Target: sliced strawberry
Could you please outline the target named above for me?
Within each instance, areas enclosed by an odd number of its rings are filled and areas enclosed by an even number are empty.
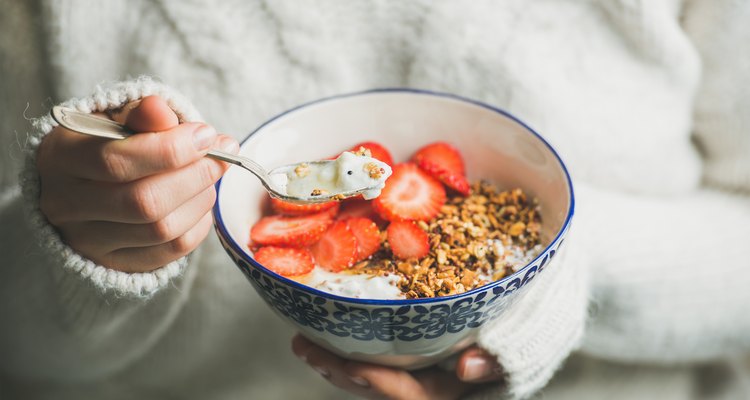
[[[426,256],[429,252],[429,239],[427,233],[420,228],[412,221],[395,221],[390,224],[387,229],[387,239],[394,255],[400,259],[419,258]]]
[[[430,175],[438,179],[442,182],[449,188],[454,190],[464,196],[468,196],[470,193],[470,185],[467,179],[463,175],[452,172],[449,171],[440,167],[435,163],[423,158],[416,161],[416,162],[419,167]]]
[[[271,204],[274,211],[279,214],[289,215],[294,216],[311,214],[335,208],[339,206],[338,201],[332,201],[323,203],[303,204],[298,204],[285,201],[275,198],[271,198]]]
[[[385,147],[378,143],[369,141],[360,143],[352,147],[349,151],[356,152],[362,147],[366,149],[370,150],[372,157],[389,165],[389,166],[393,166],[393,159],[389,151]]]
[[[251,229],[250,236],[253,244],[268,245],[303,247],[308,246],[318,241],[333,221],[333,214],[328,210],[314,214],[295,217],[279,216],[273,216],[265,217],[258,221]]]
[[[359,197],[351,198],[345,200],[341,202],[340,210],[336,217],[337,220],[345,220],[351,218],[358,218],[362,217],[370,219],[376,223],[380,228],[384,228],[388,222],[382,218],[375,211],[372,206],[372,200],[364,200],[360,195]]]
[[[316,243],[310,249],[317,264],[323,268],[332,272],[338,272],[352,266],[357,256],[357,239],[354,234],[348,226],[346,222],[341,221],[337,221],[325,232],[320,240]]]
[[[412,160],[418,164],[422,161],[428,161],[435,164],[440,168],[458,175],[465,176],[465,170],[463,158],[458,150],[447,142],[434,142],[421,148],[412,156]]]
[[[371,200],[365,200],[360,196],[350,198],[343,200],[336,218],[339,219],[343,219],[359,217],[365,217],[370,218],[374,213],[371,204]]]
[[[442,184],[437,180],[423,171],[413,163],[404,163],[393,166],[393,173],[386,182],[385,186],[380,195],[372,203],[374,209],[380,216],[390,221],[413,220],[429,220],[437,215],[446,200],[446,193]]]
[[[306,249],[267,246],[261,248],[254,253],[256,261],[265,267],[276,273],[286,277],[301,275],[308,273],[313,270],[314,266],[313,258],[310,252]]]
[[[381,238],[380,231],[375,222],[367,218],[359,217],[361,218],[350,218],[345,221],[356,238],[357,240],[357,248],[358,250],[355,262],[363,260],[369,257],[381,248]]]

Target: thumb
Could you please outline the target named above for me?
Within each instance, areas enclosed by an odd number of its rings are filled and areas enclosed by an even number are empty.
[[[164,99],[156,95],[152,95],[127,104],[120,109],[110,113],[111,118],[116,121],[124,124],[129,128],[136,132],[159,132],[168,130],[177,126],[179,123],[177,116]]]
[[[498,380],[503,377],[503,372],[498,362],[496,357],[482,349],[476,347],[472,347],[464,352],[460,357],[456,366],[456,375],[461,381],[475,383],[480,383]]]

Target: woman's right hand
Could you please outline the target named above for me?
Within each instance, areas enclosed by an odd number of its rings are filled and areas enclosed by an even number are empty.
[[[199,123],[178,123],[177,117],[162,98],[151,96],[127,105],[112,115],[113,119],[140,133],[124,140],[110,140],[79,134],[58,126],[43,139],[37,154],[37,165],[41,182],[40,209],[68,245],[81,255],[103,266],[125,272],[147,272],[178,259],[194,250],[210,231],[212,220],[210,211],[216,196],[214,184],[228,168],[227,164],[204,157],[210,147],[234,153],[238,150],[238,143],[228,136],[218,135],[212,127]]]

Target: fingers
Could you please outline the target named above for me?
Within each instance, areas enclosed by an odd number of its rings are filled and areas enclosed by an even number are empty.
[[[169,170],[183,167],[203,157],[217,138],[217,133],[211,126],[197,123],[185,123],[166,131],[158,133],[141,133],[122,140],[112,140],[87,136],[58,127],[45,138],[40,147],[38,158],[40,173],[47,174],[52,176],[67,175],[95,181],[124,183]]]
[[[142,272],[151,270],[177,259],[194,250],[210,231],[212,221],[210,209],[216,197],[213,185],[228,168],[228,164],[203,157],[209,148],[216,147],[235,154],[239,147],[235,140],[217,133],[212,127],[197,123],[178,124],[178,118],[161,98],[151,96],[107,113],[111,118],[140,133],[123,140],[110,140],[84,135],[58,127],[45,137],[38,150],[37,163],[41,184],[40,208],[49,221],[59,230],[65,242],[78,252],[99,264],[125,272]]]
[[[40,169],[52,172],[64,173],[83,178],[96,180],[115,181],[128,178],[108,175],[102,172],[115,167],[108,164],[104,157],[108,157],[106,151],[111,151],[107,146],[112,144],[110,140],[92,137],[70,131],[62,127],[57,127],[50,134],[46,136],[40,147]],[[149,96],[139,100],[131,102],[116,110],[110,110],[106,113],[94,113],[99,116],[105,118],[109,117],[117,122],[125,124],[136,132],[157,132],[164,131],[177,127],[179,122],[176,115],[164,100],[157,96]],[[111,159],[112,163],[118,159]]]
[[[125,125],[136,132],[159,132],[168,130],[177,126],[179,122],[177,116],[164,100],[158,96],[148,96],[141,99],[134,107],[131,102],[118,112],[112,114],[113,119],[124,121]]]
[[[472,389],[473,385],[461,382],[454,374],[434,367],[418,371],[412,372],[371,364],[355,362],[347,362],[345,366],[350,379],[368,382],[372,392],[376,393],[388,399],[443,400],[457,399]]]
[[[178,169],[141,179],[133,182],[122,184],[87,181],[74,181],[63,179],[50,179],[48,183],[42,178],[42,195],[40,199],[40,207],[50,221],[56,226],[73,221],[105,221],[140,224],[145,223],[153,223],[164,218],[188,200],[194,197],[216,182],[229,167],[226,163],[206,158],[202,158],[194,163]],[[236,152],[236,142],[229,137],[219,143],[225,149]]]
[[[370,390],[368,382],[356,381],[351,380],[344,371],[345,360],[319,347],[300,335],[296,335],[292,341],[292,349],[296,356],[304,361],[325,379],[329,380],[333,385],[362,397],[370,399],[377,399],[384,398],[377,393]]]
[[[495,356],[478,347],[471,347],[463,352],[458,361],[456,367],[456,375],[461,381],[475,383],[481,383],[495,381],[499,380],[503,378],[503,371]]]
[[[297,335],[292,342],[292,349],[295,354],[306,362],[326,379],[336,386],[350,392],[369,399],[407,399],[411,400],[444,399],[456,399],[470,390],[474,386],[460,381],[453,373],[432,368],[413,373],[399,369],[345,360]]]
[[[195,197],[189,200],[164,218],[152,223],[138,224],[128,224],[106,221],[75,222],[60,224],[58,228],[63,238],[71,247],[76,248],[81,255],[90,258],[109,253],[117,249],[137,247],[148,247],[169,242],[183,235],[199,222],[211,209],[215,201],[216,195],[214,186],[210,186]]]
[[[203,240],[211,230],[212,222],[212,215],[207,213],[187,232],[178,238],[163,244],[147,247],[119,249],[103,256],[92,260],[113,269],[130,273],[150,271],[186,255],[195,249]]]

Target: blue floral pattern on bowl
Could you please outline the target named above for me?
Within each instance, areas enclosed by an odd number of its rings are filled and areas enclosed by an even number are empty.
[[[527,285],[550,263],[563,241],[564,235],[560,235],[557,242],[538,257],[535,263],[500,281],[499,285],[476,289],[473,295],[450,302],[447,296],[443,302],[379,307],[348,302],[342,299],[333,299],[291,287],[257,266],[254,261],[248,262],[226,242],[223,236],[219,234],[222,246],[258,291],[266,302],[281,315],[292,320],[299,326],[341,337],[348,337],[362,341],[415,341],[421,339],[436,339],[447,333],[457,333],[465,329],[475,329],[500,315],[499,311],[507,306],[506,298]]]

